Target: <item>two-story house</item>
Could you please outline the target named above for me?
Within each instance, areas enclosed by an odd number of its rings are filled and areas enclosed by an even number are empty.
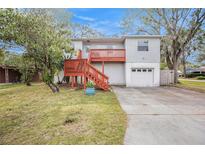
[[[161,36],[157,35],[138,35],[134,36],[125,36],[118,38],[96,38],[88,39],[84,38],[80,39],[73,39],[72,42],[75,51],[81,51],[80,56],[78,54],[78,59],[84,60],[84,62],[80,64],[77,60],[69,60],[65,61],[64,76],[79,76],[87,78],[92,80],[97,83],[97,79],[93,79],[95,74],[100,74],[95,78],[104,78],[101,80],[108,80],[109,85],[124,85],[128,87],[146,87],[159,86],[160,82],[160,40]],[[86,69],[84,67],[92,67],[92,70],[88,68]],[[89,66],[86,66],[85,63],[89,63]],[[93,72],[94,69],[98,72]],[[105,74],[105,77],[101,76]]]

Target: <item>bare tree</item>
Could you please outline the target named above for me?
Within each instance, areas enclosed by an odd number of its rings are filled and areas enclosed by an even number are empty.
[[[77,23],[73,23],[71,26],[71,34],[72,38],[84,38],[82,37],[89,38],[103,37],[105,36],[101,33],[93,29],[88,25],[79,24]]]
[[[197,51],[198,49],[197,60],[197,61],[201,63],[205,63],[205,31],[202,37],[201,42],[202,42],[200,46],[198,46]]]
[[[197,33],[197,34],[187,45],[183,51],[180,59],[181,60],[180,63],[182,64],[183,68],[183,76],[186,77],[187,77],[186,73],[186,69],[187,59],[192,55],[195,53],[197,56],[199,53],[199,56],[202,50],[203,52],[203,47],[205,50],[205,31],[201,30],[201,31]]]
[[[187,45],[188,47],[194,38],[200,33],[202,28],[204,28],[205,14],[205,9],[180,9],[174,8],[172,9],[141,9],[140,12],[141,12],[140,16],[134,15],[133,16],[133,20],[128,19],[131,21],[130,25],[134,25],[132,24],[137,21],[134,19],[138,19],[138,24],[136,28],[137,34],[156,34],[165,35],[162,40],[161,51],[162,53],[165,57],[167,64],[169,68],[175,70],[175,84],[177,81],[177,73],[178,63],[181,56],[184,51],[184,55],[187,51]],[[127,32],[127,28],[130,26],[126,26],[125,28]],[[133,12],[139,12],[139,10],[138,10],[134,11]]]

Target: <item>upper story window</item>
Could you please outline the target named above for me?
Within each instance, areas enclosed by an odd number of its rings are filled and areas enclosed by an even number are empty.
[[[148,41],[142,40],[144,41],[138,41],[138,51],[148,51],[149,50],[148,45]]]

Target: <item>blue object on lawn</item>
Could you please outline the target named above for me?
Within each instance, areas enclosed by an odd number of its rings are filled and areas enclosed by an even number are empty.
[[[85,92],[87,96],[88,95],[94,95],[95,93],[95,88],[86,88]]]

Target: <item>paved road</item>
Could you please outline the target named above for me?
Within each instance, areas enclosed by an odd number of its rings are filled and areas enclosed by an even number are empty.
[[[114,92],[116,93],[122,107],[128,116],[128,127],[125,136],[124,144],[205,144],[205,94],[178,88],[170,87],[146,88],[133,88],[113,87]]]

